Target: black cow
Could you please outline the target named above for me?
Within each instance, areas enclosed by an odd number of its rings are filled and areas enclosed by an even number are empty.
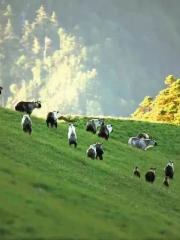
[[[155,172],[156,168],[152,168],[152,166],[147,173],[145,175],[145,180],[150,183],[153,183],[155,179]]]
[[[16,111],[25,112],[30,115],[31,115],[34,109],[37,108],[37,109],[41,108],[41,103],[40,101],[32,102],[26,102],[22,101],[18,103],[15,107],[15,109]]]
[[[52,111],[54,112],[49,112],[47,116],[46,123],[47,123],[47,127],[49,127],[50,124],[52,128],[54,125],[57,129],[57,124],[59,111]]]

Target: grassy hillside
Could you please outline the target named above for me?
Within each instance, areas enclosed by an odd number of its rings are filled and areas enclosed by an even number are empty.
[[[59,123],[57,130],[46,127],[45,120],[32,117],[33,129],[32,135],[25,134],[20,127],[22,114],[12,111],[0,108],[0,239],[62,239],[66,240],[85,239],[93,240],[100,239],[106,240],[127,239],[178,239],[180,235],[179,224],[180,204],[179,206],[180,190],[179,186],[180,176],[178,172],[180,168],[179,156],[180,150],[180,128],[176,126],[126,120],[115,120],[107,119],[106,123],[114,123],[114,131],[108,141],[98,139],[97,135],[85,132],[85,124],[87,119],[79,119],[76,123],[76,131],[78,138],[78,148],[69,147],[67,138],[68,128],[68,123]],[[127,142],[130,136],[136,135],[142,131],[146,132],[157,140],[158,146],[145,152],[128,146]],[[86,151],[89,145],[98,141],[104,142],[104,161],[94,161],[86,158]],[[162,187],[162,183],[164,174],[163,169],[169,160],[174,160],[175,168],[175,178],[171,181],[169,190]],[[144,179],[145,174],[151,166],[156,167],[156,179],[153,185],[146,183]],[[141,179],[132,178],[132,170],[135,165],[139,166],[141,173]]]

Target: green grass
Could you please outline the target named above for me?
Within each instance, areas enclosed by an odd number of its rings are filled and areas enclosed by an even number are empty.
[[[33,129],[32,135],[25,134],[21,128],[21,113],[0,108],[0,239],[39,239],[90,240],[143,239],[180,239],[180,207],[179,203],[180,193],[180,175],[178,171],[180,167],[179,155],[180,151],[180,126],[125,120],[107,119],[106,123],[114,123],[114,131],[107,141],[85,131],[86,118],[78,118],[76,125],[76,131],[78,139],[78,148],[69,147],[67,138],[68,128],[68,123],[59,123],[57,130],[46,127],[45,120],[32,117]],[[133,148],[127,144],[129,137],[136,135],[141,132],[146,132],[157,140],[158,146],[144,151]],[[103,161],[91,160],[86,157],[86,151],[91,143],[102,141],[105,152]],[[175,177],[170,182],[170,190],[162,187],[164,173],[163,169],[169,160],[174,160],[175,170]],[[144,178],[145,174],[151,166],[156,168],[156,179],[153,185],[146,183]],[[141,173],[141,179],[132,177],[132,170],[135,165],[139,166]]]

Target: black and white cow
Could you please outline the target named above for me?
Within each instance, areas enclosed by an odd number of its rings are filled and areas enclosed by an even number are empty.
[[[150,183],[153,183],[155,179],[155,172],[156,168],[152,168],[152,166],[147,173],[145,175],[145,180]]]
[[[70,147],[72,144],[73,144],[76,149],[77,146],[77,137],[75,129],[75,126],[73,124],[69,124],[68,135],[68,139]]]
[[[41,108],[41,103],[40,101],[32,102],[26,102],[22,101],[18,103],[15,107],[15,109],[16,111],[25,112],[30,115],[31,115],[34,109],[37,108],[37,109]]]
[[[88,121],[86,125],[86,131],[92,132],[92,133],[96,134],[97,128],[104,125],[104,119],[93,119],[89,121]]]
[[[170,161],[164,169],[165,173],[165,176],[170,177],[168,178],[173,179],[174,173],[174,166],[173,161]]]
[[[112,134],[113,130],[113,125],[111,124],[106,125],[102,126],[100,130],[98,132],[98,137],[105,138],[107,141],[110,135],[111,132]]]
[[[22,123],[21,121],[22,128],[24,132],[29,132],[30,136],[31,135],[32,129],[32,123],[30,118],[29,115],[24,115],[22,118]]]
[[[46,123],[47,123],[47,127],[49,127],[50,124],[52,128],[54,125],[57,129],[57,124],[59,115],[59,111],[52,111],[54,112],[49,112],[47,116]]]
[[[4,88],[0,87],[0,96],[1,94],[3,89]]]
[[[100,143],[95,143],[97,144],[90,145],[90,146],[86,153],[88,155],[86,156],[93,159],[97,159],[100,158],[98,159],[103,160],[103,157],[104,151],[102,147],[102,144]]]
[[[94,143],[92,146],[91,144],[86,153],[87,157],[88,157],[94,160],[97,156],[96,147]]]

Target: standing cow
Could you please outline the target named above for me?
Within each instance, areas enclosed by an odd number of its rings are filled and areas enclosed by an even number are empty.
[[[31,115],[34,109],[37,108],[37,109],[41,108],[41,103],[40,101],[32,102],[26,102],[22,101],[18,103],[15,107],[15,109],[16,111],[25,112],[30,115]]]
[[[89,121],[88,121],[86,125],[86,131],[92,132],[92,133],[96,134],[97,128],[104,125],[104,119],[93,119]]]
[[[21,121],[22,128],[24,132],[29,132],[30,136],[31,135],[32,129],[32,123],[30,118],[29,115],[24,115],[22,118],[22,123]]]
[[[173,179],[174,173],[174,166],[173,161],[170,161],[164,169],[165,173],[165,176],[170,177],[168,178]]]
[[[86,153],[87,157],[88,157],[94,160],[97,156],[96,146],[95,145],[97,144],[92,144],[94,145],[90,145],[90,146]]]
[[[153,183],[155,179],[155,172],[156,168],[152,168],[152,166],[147,173],[145,175],[145,180],[150,183]]]
[[[47,116],[46,123],[47,123],[47,127],[49,127],[50,124],[52,128],[54,125],[57,129],[57,123],[59,115],[59,111],[52,111],[54,112],[49,112]]]
[[[68,139],[70,147],[72,144],[73,144],[76,149],[77,146],[77,138],[76,134],[75,127],[73,124],[69,124],[68,135]]]
[[[92,159],[96,159],[100,158],[98,159],[103,160],[103,157],[104,151],[102,147],[102,144],[100,143],[95,143],[97,144],[90,145],[90,146],[86,153],[88,155],[86,156]]]
[[[98,133],[98,137],[101,137],[106,139],[107,141],[110,135],[111,132],[112,134],[113,130],[113,125],[111,124],[106,125],[102,126]]]

